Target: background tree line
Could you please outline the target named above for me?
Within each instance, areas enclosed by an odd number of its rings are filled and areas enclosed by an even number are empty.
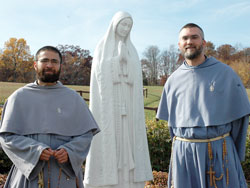
[[[10,38],[4,45],[4,48],[0,50],[0,81],[15,82],[21,82],[26,83],[35,81],[35,72],[33,66],[36,54],[32,55],[26,41],[22,38],[18,39],[14,38]],[[58,45],[57,47],[62,54],[63,62],[60,79],[64,84],[75,85],[89,85],[90,81],[90,74],[92,58],[89,50],[82,49],[78,46],[70,45]]]
[[[30,49],[25,39],[21,38],[19,39],[11,38],[5,42],[3,49],[0,49],[0,81],[17,82],[33,82],[35,78],[35,73],[33,69],[34,55],[31,54]],[[183,61],[183,58],[178,50],[173,44],[167,49],[162,51],[156,46],[151,45],[145,49],[141,60],[143,75],[143,79],[144,85],[163,85],[172,72],[176,70],[180,66]],[[60,79],[64,84],[73,85],[89,85],[92,60],[92,57],[89,50],[83,49],[81,47],[72,45],[58,45],[57,47],[61,52],[63,56],[63,66]],[[215,46],[212,42],[208,41],[205,49],[207,57],[212,56],[232,67],[238,74],[246,87],[250,88],[250,47],[244,48],[237,48],[229,44],[225,44],[215,48]]]
[[[173,44],[168,49],[161,52],[157,46],[148,46],[143,53],[143,57],[141,61],[142,64],[144,85],[163,85],[172,72],[176,70],[182,63],[184,59],[177,48]],[[250,88],[250,47],[240,49],[229,44],[225,44],[215,48],[215,46],[212,42],[208,41],[206,45],[205,53],[208,57],[212,56],[233,68],[241,78],[242,81],[245,86],[246,87]]]

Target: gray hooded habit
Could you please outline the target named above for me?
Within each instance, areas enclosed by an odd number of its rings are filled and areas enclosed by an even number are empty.
[[[64,86],[59,82],[53,86],[40,86],[35,83],[28,84],[14,92],[8,99],[4,106],[0,131],[0,142],[3,149],[8,156],[12,160],[13,164],[4,187],[8,188],[38,188],[38,176],[41,171],[43,172],[43,187],[47,188],[48,184],[47,182],[50,181],[50,187],[58,187],[63,188],[76,187],[77,183],[79,188],[83,188],[82,179],[83,179],[81,166],[87,155],[93,135],[100,131],[85,102],[79,94],[72,90]],[[52,156],[48,162],[38,160],[42,151],[47,148],[55,150],[63,148],[68,152],[69,161],[61,164]]]
[[[235,72],[228,66],[220,62],[214,58],[212,57],[206,59],[203,63],[197,66],[190,66],[185,62],[170,76],[165,85],[163,91],[157,114],[158,119],[167,120],[172,138],[175,136],[187,139],[203,139],[214,138],[229,133],[226,138],[211,142],[211,151],[208,143],[194,142],[175,140],[173,145],[172,160],[170,167],[169,180],[169,188],[171,185],[171,180],[173,180],[173,186],[180,188],[188,188],[199,187],[201,188],[214,187],[216,183],[217,187],[240,188],[245,188],[247,187],[243,171],[240,163],[245,157],[246,138],[249,120],[250,108],[249,100],[244,86]],[[212,170],[216,173],[211,175]]]

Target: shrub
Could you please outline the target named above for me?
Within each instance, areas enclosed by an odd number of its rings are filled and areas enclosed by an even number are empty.
[[[242,166],[245,176],[245,177],[249,182],[250,180],[250,133],[248,137],[247,136],[246,148],[246,152],[245,161],[242,162]]]
[[[1,147],[1,144],[0,147],[0,174],[8,173],[8,172],[10,169],[12,165],[12,162],[11,161],[4,152]],[[1,120],[2,108],[0,108],[0,123],[1,125]]]
[[[8,173],[12,165],[12,162],[11,161],[4,152],[1,148],[0,146],[0,174],[3,174]]]
[[[148,120],[146,121],[147,127],[147,133],[149,149],[151,163],[153,170],[160,171],[168,172],[169,163],[170,159],[171,151],[171,141],[168,126],[167,128],[167,123],[163,121]]]
[[[167,123],[163,121],[148,120],[146,121],[147,127],[147,133],[149,149],[150,155],[151,163],[153,170],[158,171],[168,172],[169,162],[170,162],[171,150],[171,141],[168,128]],[[246,144],[246,153],[245,160],[242,164],[243,172],[244,170],[245,177],[249,182],[250,180],[250,131],[249,131]]]

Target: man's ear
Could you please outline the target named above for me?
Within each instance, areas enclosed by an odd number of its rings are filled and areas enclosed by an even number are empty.
[[[202,43],[205,48],[206,45],[206,41],[203,39]]]
[[[180,42],[178,42],[178,46],[180,50]]]
[[[33,66],[36,71],[37,71],[37,63],[38,62],[34,61]]]

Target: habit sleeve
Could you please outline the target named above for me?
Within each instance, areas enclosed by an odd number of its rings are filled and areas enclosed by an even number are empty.
[[[1,144],[3,149],[14,164],[24,175],[27,179],[31,179],[35,178],[33,174],[31,177],[32,172],[35,168],[38,163],[40,156],[40,155],[44,149],[49,148],[47,145],[28,137],[14,134],[6,133],[2,133],[0,134],[0,138]],[[39,168],[43,167],[43,163],[39,163]],[[35,170],[39,172],[41,170]]]
[[[164,87],[161,98],[158,108],[156,117],[159,119],[165,120],[168,121],[169,116],[168,107],[166,95],[165,87]]]
[[[249,117],[248,115],[232,122],[232,126],[231,135],[234,141],[238,154],[240,161],[244,161],[245,157],[246,143],[246,138],[249,121]]]
[[[85,160],[89,150],[91,141],[93,137],[93,135],[92,131],[90,131],[82,135],[73,137],[73,138],[70,142],[66,143],[65,144],[60,146],[58,149],[63,148],[68,152],[69,159],[69,163],[64,163],[62,164],[58,163],[59,165],[68,176],[73,177],[77,176],[77,175],[81,169],[84,159]]]

